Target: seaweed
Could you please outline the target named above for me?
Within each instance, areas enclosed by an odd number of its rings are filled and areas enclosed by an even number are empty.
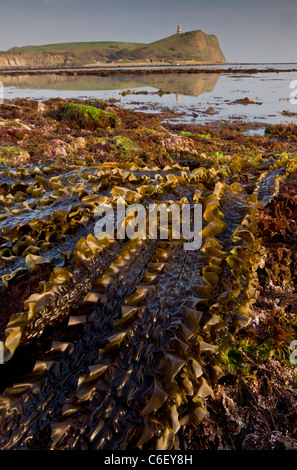
[[[0,135],[5,164],[1,169],[0,196],[0,246],[2,317],[2,337],[4,342],[5,378],[0,403],[1,428],[0,449],[143,449],[204,448],[239,449],[262,448],[296,448],[295,366],[290,363],[290,343],[296,336],[296,180],[297,162],[293,139],[268,135],[260,138],[243,137],[242,128],[230,125],[185,127],[161,123],[159,117],[136,113],[100,102],[58,99],[45,102],[42,106],[26,100],[0,106],[0,117],[5,120],[4,133]],[[105,233],[95,238],[96,209],[99,204],[108,204],[115,208],[118,196],[124,197],[126,204],[142,203],[148,215],[149,204],[203,204],[202,246],[200,250],[184,251],[182,240],[174,239],[170,222],[167,232],[168,240],[132,239],[108,239]],[[24,364],[22,374],[12,373],[18,363]],[[18,159],[22,152],[28,152],[25,162]],[[16,146],[16,128],[22,132]],[[122,223],[130,224],[128,215]]]

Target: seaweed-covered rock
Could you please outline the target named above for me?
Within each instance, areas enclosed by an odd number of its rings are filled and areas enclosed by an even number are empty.
[[[107,129],[108,128],[117,128],[121,127],[121,120],[115,113],[106,111],[102,109],[95,107],[81,104],[69,103],[62,109],[60,114],[61,120],[68,121],[72,123],[76,123],[79,127],[92,130],[99,128]]]

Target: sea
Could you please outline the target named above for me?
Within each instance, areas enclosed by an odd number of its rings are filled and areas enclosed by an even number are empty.
[[[297,123],[297,72],[291,70],[297,70],[297,63],[267,64],[249,64],[201,65],[191,67],[191,73],[187,73],[186,67],[171,67],[171,73],[162,73],[162,67],[153,67],[154,73],[140,75],[136,72],[144,67],[121,67],[126,74],[119,74],[116,68],[110,67],[108,76],[82,74],[82,69],[77,69],[80,73],[76,75],[69,75],[61,70],[51,71],[44,70],[38,74],[13,72],[0,76],[3,86],[3,99],[28,98],[42,101],[51,98],[62,98],[97,99],[107,101],[122,107],[150,113],[163,113],[165,121],[192,124],[208,124],[225,121],[232,122],[249,122],[255,133],[263,133],[268,125],[279,123]],[[202,73],[206,69],[215,69],[215,73]],[[97,68],[89,69],[93,72]]]

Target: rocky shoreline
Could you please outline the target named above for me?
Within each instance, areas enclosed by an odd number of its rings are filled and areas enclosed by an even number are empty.
[[[271,67],[261,69],[256,67],[252,68],[239,68],[230,66],[229,68],[215,66],[203,68],[199,63],[199,68],[195,68],[194,66],[179,66],[175,65],[157,66],[150,66],[146,65],[145,68],[138,67],[134,65],[131,67],[126,63],[126,67],[119,64],[113,64],[112,66],[98,67],[91,66],[89,67],[67,67],[63,68],[59,67],[43,67],[45,68],[37,67],[20,67],[0,68],[0,76],[7,76],[11,74],[16,75],[39,75],[51,73],[59,75],[82,75],[97,76],[122,75],[131,74],[132,70],[134,75],[172,74],[244,74],[253,75],[251,74],[275,73],[297,72],[297,69],[293,67],[284,69],[283,68]]]
[[[297,128],[295,124],[268,125],[264,136],[246,135],[252,123],[218,123],[205,125],[164,123],[171,113],[155,114],[135,112],[104,101],[53,99],[41,102],[25,99],[4,101],[0,108],[0,254],[1,274],[0,339],[5,342],[6,363],[0,366],[1,384],[0,408],[1,424],[0,449],[168,449],[173,447],[190,450],[268,450],[297,448],[296,415],[297,384],[295,367],[290,361],[290,343],[296,337],[297,225]],[[203,205],[205,242],[202,252],[185,255],[177,245],[127,242],[99,246],[93,236],[95,206],[123,192],[130,201],[160,201],[199,202]]]

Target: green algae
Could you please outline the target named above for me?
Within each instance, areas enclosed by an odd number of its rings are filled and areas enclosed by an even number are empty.
[[[190,137],[194,134],[193,133],[188,131],[189,132],[185,131],[181,131],[179,134],[179,136]]]
[[[209,139],[211,139],[211,135],[209,134],[197,134],[195,135],[201,139],[211,140]]]
[[[128,151],[133,150],[138,148],[138,145],[133,142],[133,140],[127,137],[122,136],[118,135],[120,136],[115,136],[110,139],[110,142],[115,145],[121,149],[125,151]]]
[[[21,152],[20,151],[17,147],[10,146],[4,147],[6,146],[1,146],[0,149],[0,156],[5,155],[17,155]]]
[[[20,161],[28,158],[29,156],[28,152],[13,146],[0,146],[0,164],[12,163],[15,161]]]

